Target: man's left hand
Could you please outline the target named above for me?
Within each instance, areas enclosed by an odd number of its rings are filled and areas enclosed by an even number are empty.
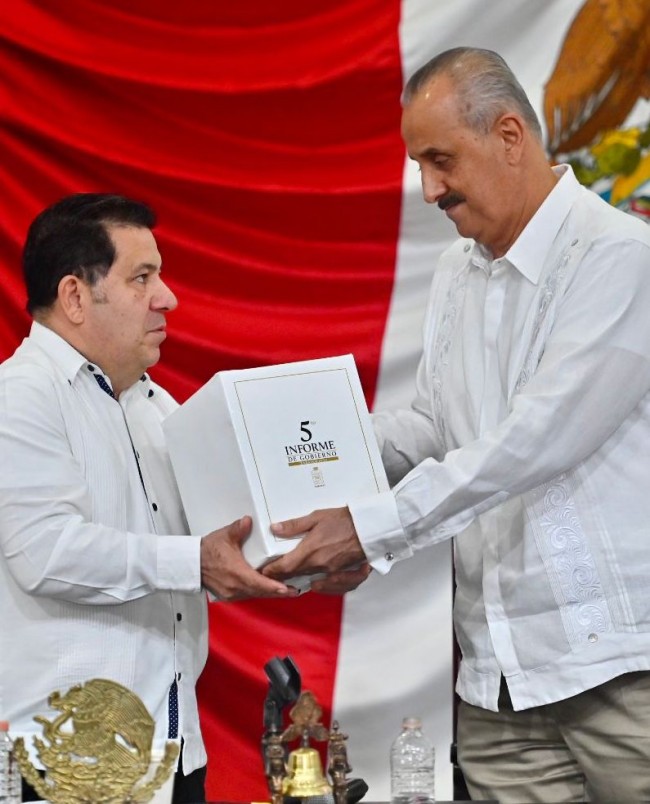
[[[316,510],[309,515],[273,524],[271,528],[274,535],[287,538],[303,535],[301,542],[288,553],[265,566],[262,571],[264,575],[281,580],[297,576],[325,573],[326,577],[313,582],[312,589],[321,593],[340,594],[355,588],[368,577],[370,570],[347,507]]]

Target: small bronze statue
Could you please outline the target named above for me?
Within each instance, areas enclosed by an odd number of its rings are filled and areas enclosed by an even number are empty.
[[[278,734],[274,729],[268,736],[265,746],[265,765],[267,782],[270,795],[271,804],[282,804],[284,791],[283,786],[286,774],[285,753],[285,748],[282,741],[282,736]]]
[[[346,804],[348,784],[347,775],[352,769],[348,762],[347,753],[345,742],[349,736],[340,732],[338,722],[334,720],[329,737],[329,749],[328,772],[332,780],[334,797],[336,804]]]
[[[311,692],[304,691],[290,712],[291,725],[280,735],[274,727],[264,737],[264,752],[265,768],[271,804],[282,804],[284,796],[304,797],[318,796],[320,801],[333,796],[335,804],[347,804],[347,773],[352,769],[348,763],[346,745],[347,735],[340,732],[338,723],[334,722],[331,732],[321,723],[322,709]],[[328,743],[328,772],[332,782],[331,786],[324,775],[317,750],[309,745],[311,741]],[[289,754],[287,762],[287,743],[300,739],[300,746]]]

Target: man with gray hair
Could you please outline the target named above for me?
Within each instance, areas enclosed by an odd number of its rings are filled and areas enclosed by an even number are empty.
[[[540,126],[525,94],[502,58],[489,51],[458,47],[437,56],[411,77],[403,95],[402,133],[409,155],[420,167],[424,198],[452,219],[461,237],[440,258],[433,280],[424,329],[424,351],[417,375],[417,393],[411,409],[375,415],[376,430],[393,490],[377,497],[275,525],[280,535],[307,534],[298,547],[264,570],[277,578],[326,570],[336,573],[343,591],[347,569],[367,560],[379,573],[430,545],[453,537],[456,575],[455,625],[462,658],[456,687],[461,700],[458,728],[459,759],[472,796],[508,802],[599,800],[650,801],[650,608],[647,591],[650,566],[650,229],[579,185],[568,165],[550,167],[542,142]]]

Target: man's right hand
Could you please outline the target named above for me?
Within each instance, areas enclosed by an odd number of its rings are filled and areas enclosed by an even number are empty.
[[[252,525],[251,517],[245,516],[240,519],[203,537],[201,541],[201,574],[203,586],[224,601],[232,601],[255,597],[294,597],[298,594],[296,590],[279,581],[266,577],[252,568],[245,560],[242,553],[242,543],[250,532]]]

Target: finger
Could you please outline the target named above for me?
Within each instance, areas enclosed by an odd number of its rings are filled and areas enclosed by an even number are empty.
[[[298,546],[283,556],[268,563],[262,568],[261,572],[267,577],[279,579],[289,578],[297,574],[300,569],[299,575],[309,574],[313,571],[303,559],[303,553],[307,552],[303,546],[305,542],[301,542]]]
[[[372,571],[372,569],[367,563],[356,569],[328,574],[326,577],[313,580],[311,584],[311,590],[316,593],[333,595],[341,595],[354,590],[366,580]]]
[[[259,573],[254,582],[247,590],[247,595],[251,597],[295,597],[299,595],[299,591],[295,588],[276,581],[266,578]]]
[[[294,591],[280,580],[265,576],[247,563],[241,554],[235,556],[231,565],[231,582],[235,589],[239,590],[250,596],[278,596],[285,596]]]
[[[256,572],[254,578],[252,578],[249,584],[249,593],[254,596],[272,596],[276,597],[297,596],[298,590],[272,578],[267,578],[260,573]]]
[[[227,603],[251,599],[265,599],[274,598],[278,599],[283,598],[285,599],[297,597],[302,593],[298,590],[291,587],[284,591],[274,593],[257,589],[238,590],[230,593],[222,593],[216,590],[209,589],[216,597],[218,602],[223,602]]]
[[[286,520],[271,524],[271,530],[274,535],[285,538],[289,538],[304,534],[315,525],[313,513],[300,517]]]
[[[260,571],[267,578],[281,579],[290,577],[290,574],[285,567],[284,559],[277,559],[265,565]]]
[[[253,597],[297,597],[297,590],[279,581],[264,576],[249,566],[249,564],[239,568],[237,572],[226,579],[222,578],[218,590],[221,597],[226,600],[238,600]]]

